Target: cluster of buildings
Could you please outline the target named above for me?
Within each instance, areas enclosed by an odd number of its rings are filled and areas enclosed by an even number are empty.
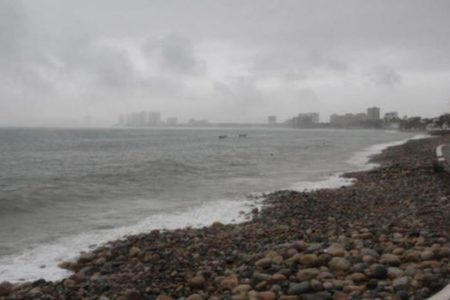
[[[290,127],[297,128],[309,128],[316,127],[319,123],[319,113],[317,112],[311,112],[307,113],[301,113],[284,123]]]
[[[152,127],[164,125],[174,126],[177,125],[177,118],[171,117],[164,121],[163,121],[161,117],[161,113],[156,111],[142,111],[140,112],[123,113],[119,115],[118,125],[122,126],[131,127]]]
[[[207,127],[212,125],[208,120],[191,119],[187,122],[182,124],[179,123],[177,117],[168,117],[167,119],[163,120],[160,112],[156,111],[143,111],[139,112],[124,113],[120,114],[118,120],[118,126],[129,127],[144,127],[173,126],[179,126],[202,127]]]
[[[330,116],[329,122],[320,122],[320,116],[318,112],[300,113],[294,117],[282,123],[277,122],[277,116],[273,115],[267,116],[267,124],[255,123],[242,124],[232,123],[210,123],[209,121],[201,119],[191,119],[185,123],[179,123],[177,117],[170,117],[163,120],[160,112],[156,111],[143,111],[139,112],[123,113],[119,115],[118,125],[125,127],[146,127],[169,126],[209,127],[213,126],[218,127],[265,127],[263,126],[276,127],[307,128],[377,128],[400,129],[406,129],[421,128],[430,124],[431,121],[417,117],[409,118],[405,117],[401,119],[397,112],[388,112],[381,116],[381,112],[379,107],[370,107],[364,112],[356,113],[334,114]],[[435,123],[439,121],[434,120]]]
[[[374,128],[383,128],[398,129],[402,120],[399,117],[397,112],[389,112],[385,113],[383,119],[381,116],[379,107],[370,107],[365,114],[364,112],[353,114],[347,113],[349,114],[340,115],[334,114],[330,116],[330,125],[336,127],[351,127]]]
[[[385,113],[383,118],[381,117],[380,108],[378,107],[369,107],[366,112],[339,114],[333,114],[331,115],[328,123],[321,123],[319,119],[319,113],[317,112],[301,113],[294,117],[279,125],[295,128],[330,128],[328,127],[337,128],[387,128],[396,129],[400,127],[401,120],[399,117],[397,112],[389,112]],[[277,125],[276,118],[276,116],[268,116],[268,125],[273,126]]]

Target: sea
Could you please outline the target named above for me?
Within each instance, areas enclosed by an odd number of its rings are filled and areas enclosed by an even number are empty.
[[[0,281],[20,282],[40,279],[57,280],[69,275],[68,271],[58,268],[60,261],[75,259],[81,251],[86,251],[111,240],[156,229],[174,229],[188,226],[199,227],[208,225],[214,222],[233,223],[245,221],[250,210],[261,205],[263,193],[286,189],[303,191],[318,188],[332,188],[351,184],[351,180],[338,176],[344,172],[371,168],[367,158],[388,146],[400,143],[413,137],[412,133],[377,130],[310,130],[271,128],[219,128],[73,129],[2,128],[0,132]]]

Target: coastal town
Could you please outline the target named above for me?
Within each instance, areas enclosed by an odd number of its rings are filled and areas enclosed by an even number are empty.
[[[415,130],[417,131],[438,128],[442,128],[446,129],[450,123],[450,114],[445,114],[432,118],[425,118],[418,116],[414,116],[410,117],[406,116],[401,117],[399,113],[395,111],[385,112],[382,116],[380,107],[369,107],[365,112],[338,114],[331,114],[328,122],[321,121],[320,112],[312,112],[300,113],[293,117],[283,121],[279,122],[276,115],[271,115],[267,117],[267,122],[255,123],[217,123],[211,122],[205,119],[195,119],[191,118],[188,122],[179,122],[177,117],[170,117],[163,119],[162,114],[158,111],[146,111],[127,113],[123,113],[119,115],[117,126],[122,127],[207,127],[258,127],[311,129],[320,128],[365,129]]]

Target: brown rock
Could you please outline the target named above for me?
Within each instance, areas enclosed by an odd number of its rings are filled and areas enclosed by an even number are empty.
[[[299,241],[297,241],[292,244],[292,245],[295,249],[299,251],[303,251],[307,249],[308,248],[308,244],[305,241],[301,240]]]
[[[424,261],[419,264],[420,268],[424,269],[427,268],[437,268],[441,265],[440,264],[438,261],[434,260],[427,260],[425,261]]]
[[[428,248],[426,249],[425,250],[421,252],[420,256],[422,260],[432,260],[434,258],[434,254],[432,250],[433,249]]]
[[[85,263],[90,261],[95,258],[95,255],[91,252],[81,252],[79,259],[80,264],[81,263]]]
[[[439,249],[437,253],[437,257],[441,259],[444,258],[450,257],[450,248],[448,247],[443,247]]]
[[[141,255],[142,253],[141,249],[137,247],[133,246],[129,251],[129,256],[132,257],[136,257]]]
[[[312,279],[310,282],[311,288],[315,291],[322,291],[324,289],[323,285],[320,281],[316,279]]]
[[[141,294],[139,291],[132,289],[126,291],[126,299],[129,300],[145,300],[145,299]]]
[[[420,259],[420,253],[416,251],[412,250],[409,250],[405,252],[402,257],[404,262],[418,262]]]
[[[155,299],[158,300],[173,300],[175,299],[171,297],[166,295],[160,295]]]
[[[203,297],[201,295],[197,294],[192,294],[185,299],[187,300],[203,300]]]
[[[364,262],[368,264],[372,264],[376,262],[377,261],[376,257],[369,255],[363,255],[362,259],[363,261]]]
[[[69,277],[71,279],[77,283],[80,283],[86,280],[86,275],[82,272],[78,272],[74,274]]]
[[[101,257],[99,258],[95,261],[95,265],[99,266],[104,264],[106,262],[106,258],[105,257]]]
[[[74,287],[76,284],[76,282],[74,280],[70,279],[65,279],[63,282],[64,286],[68,288]]]
[[[271,266],[272,262],[272,260],[270,258],[266,257],[264,258],[263,258],[255,262],[256,267],[264,269],[265,268],[267,268]]]
[[[375,257],[379,257],[379,256],[378,252],[372,249],[368,248],[364,248],[362,249],[361,250],[361,254],[365,255],[369,255]]]
[[[73,263],[69,261],[64,261],[58,264],[59,269],[60,268],[68,270],[72,270]]]
[[[299,298],[298,296],[292,295],[281,295],[279,298],[279,300],[298,300]]]
[[[351,275],[351,279],[356,283],[359,283],[367,280],[367,276],[365,274],[356,272]]]
[[[351,266],[350,262],[346,259],[341,257],[334,257],[330,260],[329,265],[330,269],[334,271],[342,272],[343,271],[347,271]]]
[[[359,236],[360,239],[371,239],[373,235],[371,234],[373,233],[367,232],[363,232],[365,233],[361,233]]]
[[[272,263],[277,264],[281,264],[283,261],[284,260],[283,257],[276,252],[274,251],[270,251],[265,257],[270,259]]]
[[[334,284],[332,282],[328,281],[324,282],[323,285],[324,289],[329,290],[333,289],[334,288]]]
[[[252,289],[251,285],[247,284],[241,284],[243,285],[239,285],[232,290],[233,294],[245,294]]]
[[[333,300],[351,300],[351,299],[350,295],[347,294],[342,292],[336,291],[333,296]]]
[[[403,248],[395,248],[392,252],[392,254],[398,255],[402,255],[404,253],[405,249]]]
[[[204,285],[206,281],[204,277],[200,275],[199,275],[192,278],[188,281],[188,283],[190,287],[199,289],[203,288]]]
[[[318,255],[312,254],[302,254],[304,255],[300,255],[299,260],[301,264],[309,267],[316,266],[319,260],[317,256]]]
[[[265,291],[263,292],[259,292],[257,295],[257,299],[260,300],[275,300],[276,298],[276,294],[272,291]]]
[[[331,245],[324,251],[327,253],[331,255],[332,256],[344,257],[345,255],[345,251],[344,247],[340,244],[335,243]]]
[[[406,289],[408,286],[409,282],[409,278],[405,276],[403,277],[398,278],[393,281],[392,286],[397,290]]]
[[[239,282],[238,277],[235,275],[231,275],[226,277],[221,281],[220,287],[224,289],[232,290],[238,286]]]
[[[320,272],[318,269],[314,268],[307,268],[309,269],[305,269],[299,270],[299,272],[297,274],[297,278],[300,282],[303,281],[310,280],[316,277]]]
[[[388,269],[388,273],[387,273],[389,278],[392,279],[394,279],[403,276],[404,272],[404,271],[399,268],[395,267],[389,267]]]
[[[278,273],[275,273],[277,274],[272,275],[270,279],[273,282],[279,282],[287,280],[286,276],[282,274]]]
[[[381,256],[380,261],[383,264],[385,264],[393,266],[397,266],[401,264],[401,260],[400,259],[397,255],[393,254],[385,254]]]
[[[334,277],[334,275],[332,273],[328,272],[321,272],[315,277],[319,280],[323,280],[321,281],[326,280],[333,279]]]
[[[291,248],[287,249],[285,253],[285,257],[289,258],[297,254],[299,252],[294,248]]]
[[[32,296],[33,297],[40,295],[42,292],[41,288],[40,287],[36,287],[34,288],[29,291],[28,290],[28,295]]]

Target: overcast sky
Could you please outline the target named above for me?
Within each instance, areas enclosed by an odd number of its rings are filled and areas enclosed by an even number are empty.
[[[360,112],[373,105],[381,107],[382,112],[397,111],[402,115],[434,116],[450,110],[450,1],[428,0],[381,1],[217,0],[212,1],[166,0],[159,1],[145,0],[0,0],[0,126],[80,126],[86,116],[91,116],[94,125],[114,124],[120,112],[158,110],[165,117],[177,116],[182,122],[191,118],[207,119],[214,122],[265,122],[268,115],[275,114],[282,120],[302,112],[319,111],[324,122],[331,113]]]

